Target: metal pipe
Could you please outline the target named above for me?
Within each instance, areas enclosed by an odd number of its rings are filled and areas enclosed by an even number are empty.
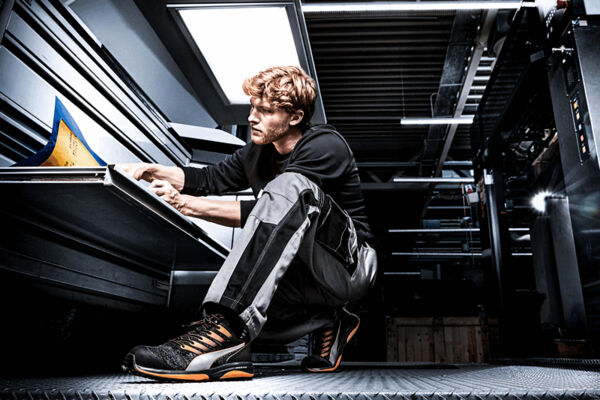
[[[402,256],[425,257],[481,257],[483,253],[472,253],[474,252],[466,253],[461,253],[439,252],[391,252],[392,256]]]
[[[392,161],[388,162],[357,162],[357,166],[360,168],[382,168],[413,167],[419,167],[421,164],[421,162],[415,161]],[[472,168],[472,161],[444,161],[444,167],[459,167]]]
[[[464,210],[469,208],[469,206],[429,206],[428,205],[427,210]]]
[[[448,160],[444,162],[444,166],[457,166],[472,167],[473,164],[472,161],[464,161],[452,160]]]
[[[500,229],[499,214],[496,202],[496,195],[494,181],[494,172],[484,169],[484,193],[487,205],[486,210],[491,249],[491,253],[496,280],[498,294],[499,312],[502,317],[504,313],[504,298],[503,275],[503,257],[501,243],[501,234]]]
[[[439,252],[392,252],[391,255],[394,256],[403,256],[426,257],[482,257],[482,253],[477,252],[461,253]],[[510,255],[517,257],[532,256],[532,253],[513,253]]]
[[[434,229],[426,228],[418,228],[416,229],[389,229],[387,233],[457,233],[474,232],[478,232],[481,230],[478,228],[432,228]]]
[[[389,229],[387,233],[453,233],[476,232],[480,232],[480,228],[416,228],[414,229]],[[509,228],[509,232],[528,232],[530,228]]]
[[[393,183],[447,183],[470,184],[474,184],[474,178],[451,178],[429,177],[397,177],[393,179]]]
[[[419,272],[393,272],[389,271],[391,272],[386,272],[382,273],[386,276],[390,276],[388,275],[394,276],[392,275],[409,276],[419,276],[422,274]]]

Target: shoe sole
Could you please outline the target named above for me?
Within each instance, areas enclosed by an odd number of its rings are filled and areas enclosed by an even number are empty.
[[[339,366],[341,362],[343,354],[343,350],[337,359],[336,363],[333,367],[325,369],[319,369],[307,368],[307,371],[315,373],[324,372],[333,372],[338,369]],[[344,347],[348,344],[358,329],[360,325],[360,319],[358,319],[357,324],[354,328],[349,334],[344,345]]]
[[[235,379],[251,379],[254,375],[253,370],[253,366],[251,362],[240,362],[230,363],[217,367],[201,371],[192,372],[177,370],[164,370],[148,368],[136,364],[134,354],[129,353],[126,356],[122,366],[123,371],[132,374],[152,379],[170,381],[193,381],[197,382],[202,381],[228,380]]]

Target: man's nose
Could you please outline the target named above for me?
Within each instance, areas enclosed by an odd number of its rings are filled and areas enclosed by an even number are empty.
[[[252,108],[250,111],[248,118],[248,122],[251,123],[253,122],[258,123],[258,119],[256,115],[255,110]]]

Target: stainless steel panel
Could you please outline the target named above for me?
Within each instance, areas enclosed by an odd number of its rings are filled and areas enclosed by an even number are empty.
[[[77,297],[82,295],[115,300],[128,304],[167,305],[172,270],[183,270],[214,274],[220,267],[229,250],[210,235],[129,176],[111,166],[91,168],[63,168],[49,167],[27,168],[0,168],[0,196],[3,200],[0,212],[3,222],[0,232],[0,269],[40,282],[50,291],[55,290]]]
[[[560,295],[558,289],[558,284],[555,271],[556,265],[552,243],[552,239],[550,231],[550,225],[551,221],[549,216],[539,216],[535,220],[531,228],[531,240],[533,256],[532,262],[534,270],[536,289],[540,294],[544,296],[540,311],[540,323],[556,326],[561,326],[562,320],[562,310],[560,304]]]
[[[59,233],[41,229],[40,225],[34,226],[1,212],[4,223],[3,230],[0,234],[2,240],[0,246],[0,270],[10,271],[24,277],[43,283],[46,287],[68,289],[73,298],[82,293],[92,296],[117,299],[130,304],[145,304],[165,306],[167,301],[169,276],[165,273],[148,274],[147,270],[143,273],[131,269],[133,264],[119,257],[98,256],[98,248],[74,245],[75,241],[71,241]]]
[[[110,162],[134,161],[139,159],[167,164],[186,164],[191,154],[187,148],[169,130],[168,122],[137,94],[119,74],[118,67],[105,51],[61,4],[41,0],[30,2],[16,2],[12,10],[3,42],[4,63],[11,63],[10,68],[2,67],[0,89],[8,106],[17,106],[26,123],[32,121],[48,130],[51,123],[54,97],[58,95],[72,113],[90,143],[103,158]]]
[[[568,329],[583,332],[587,325],[582,288],[578,265],[572,226],[569,210],[569,203],[567,199],[556,198],[545,199],[549,209],[550,219],[550,226],[556,263],[556,272],[562,306],[564,321],[564,327]]]
[[[95,111],[85,113],[91,116],[95,114],[105,125],[111,127],[113,132],[127,137],[159,163],[172,164],[171,160],[154,145],[146,135],[127,118],[125,114],[119,111],[110,99],[102,93],[87,79],[54,49],[25,22],[18,14],[14,13],[11,17],[7,30],[8,34],[20,40],[18,46],[26,49],[32,60],[49,75],[44,79],[51,83],[58,91],[59,98],[72,97],[62,93],[70,91],[81,102]],[[40,92],[34,89],[27,92],[13,93],[13,98],[27,95],[35,98],[37,105],[36,109],[40,110],[46,102],[51,104],[46,113],[50,113],[50,119],[46,120],[52,123],[54,96],[50,97],[45,102],[40,102],[41,96]],[[98,150],[100,156],[108,162],[116,162],[123,161],[118,159],[106,160],[112,155],[107,150],[104,155]],[[97,130],[83,131],[86,136],[94,135]],[[12,86],[20,87],[20,80],[12,80],[16,81]],[[160,138],[166,142],[165,136],[161,134]]]
[[[581,75],[581,81],[587,104],[588,112],[583,115],[584,125],[590,130],[593,137],[596,149],[596,158],[600,152],[598,148],[600,144],[600,79],[598,79],[598,67],[600,64],[600,53],[599,49],[600,31],[600,24],[596,23],[585,27],[576,27],[572,30],[577,48],[577,54]],[[600,167],[600,161],[597,157],[596,161]],[[600,4],[597,4],[600,9]]]
[[[71,236],[77,241],[97,246],[118,257],[129,258],[151,269],[168,273],[171,269],[214,270],[219,268],[229,249],[213,239],[203,230],[158,197],[127,176],[110,167],[93,168],[0,168],[0,194],[4,200],[3,212],[34,224],[41,224]]]
[[[0,75],[0,96],[10,101],[24,115],[47,131],[47,136],[50,137],[51,125],[53,120],[54,100],[55,96],[59,96],[77,123],[84,135],[89,145],[104,159],[109,162],[130,162],[139,161],[139,158],[129,151],[111,135],[107,132],[86,113],[63,96],[53,87],[28,67],[4,47],[0,47]],[[13,79],[16,75],[20,79]],[[24,130],[20,132],[27,134]]]
[[[183,162],[189,157],[189,153],[176,137],[167,132],[168,122],[150,106],[137,96],[134,89],[130,88],[119,74],[113,68],[96,38],[91,36],[87,27],[80,25],[81,21],[73,17],[69,9],[56,2],[51,4],[48,0],[31,1],[27,6],[23,5],[23,11],[34,16],[29,21],[39,21],[40,25],[35,27],[36,30],[49,31],[53,36],[53,42],[62,46],[65,54],[74,56],[66,58],[76,66],[78,70],[90,73],[88,77],[100,88],[107,91],[107,96],[119,107],[123,107],[123,111],[132,121],[141,123],[149,136],[154,137],[158,141],[162,151]],[[167,147],[162,147],[161,143],[166,143]]]

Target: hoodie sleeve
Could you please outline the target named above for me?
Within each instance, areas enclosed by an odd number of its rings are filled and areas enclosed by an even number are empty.
[[[229,192],[243,190],[249,188],[249,183],[245,171],[244,160],[247,154],[249,145],[238,150],[220,163],[202,168],[190,167],[183,167],[185,178],[184,185],[182,193],[196,196],[219,195]]]

